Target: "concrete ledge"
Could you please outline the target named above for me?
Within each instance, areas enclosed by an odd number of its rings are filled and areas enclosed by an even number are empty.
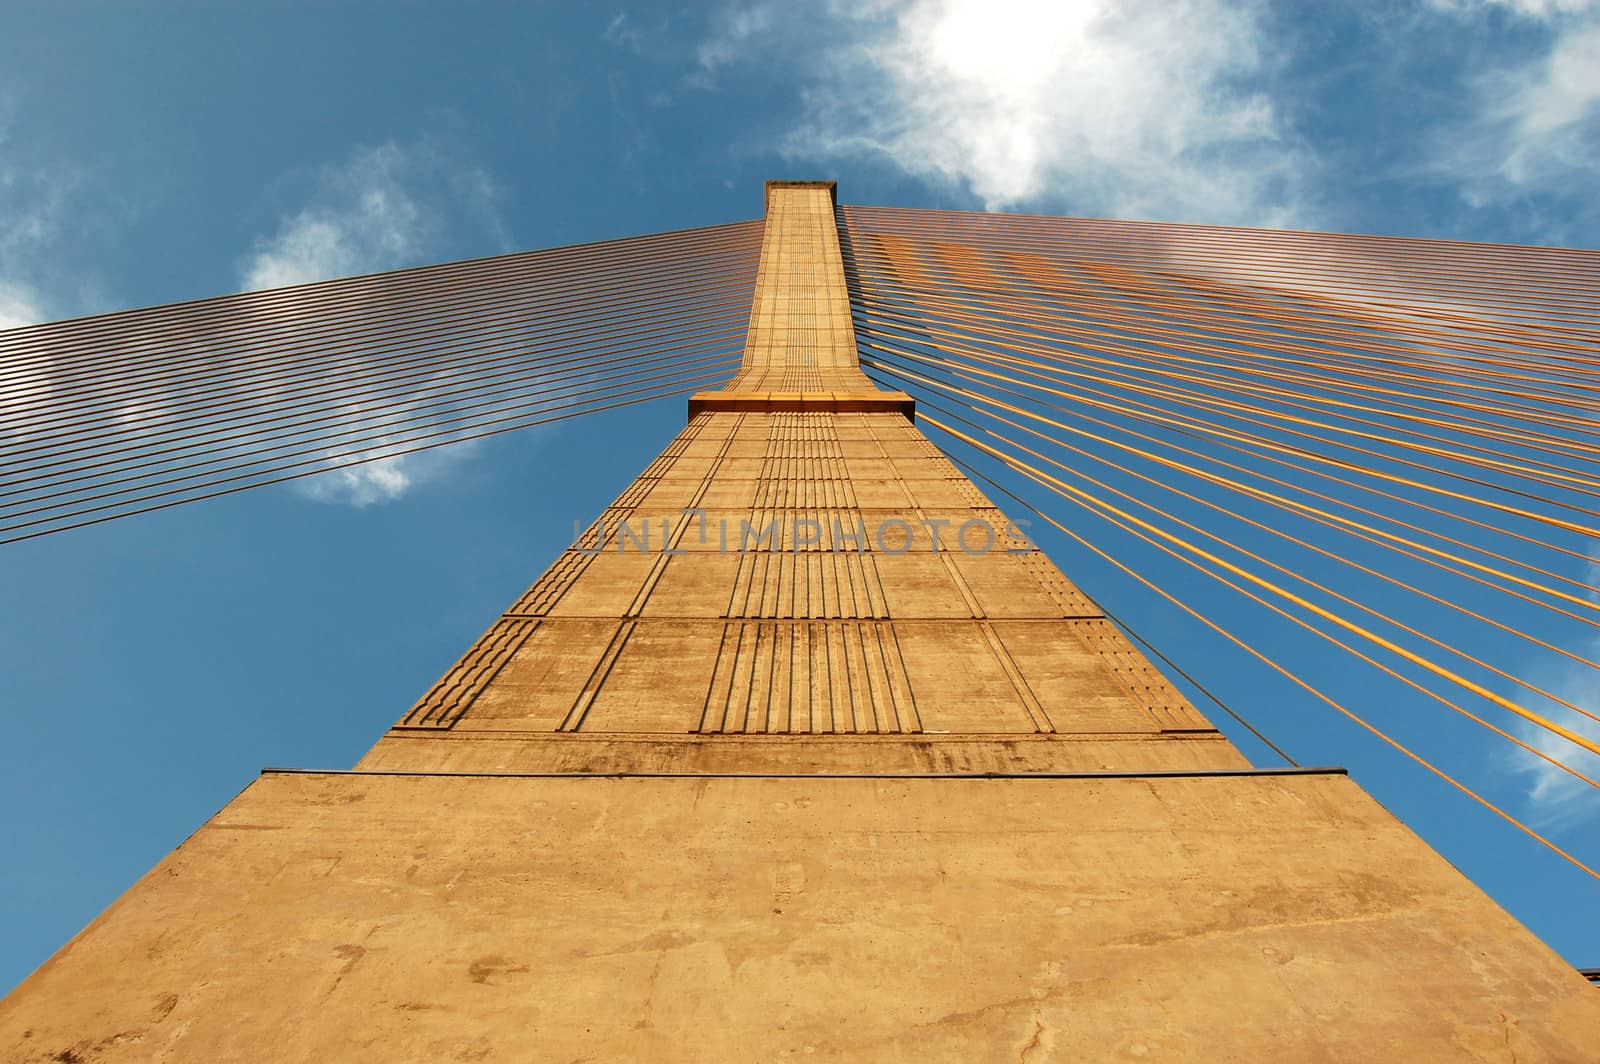
[[[765,183],[764,200],[765,207],[770,211],[770,200],[771,192],[775,189],[822,189],[828,192],[830,204],[836,204],[836,192],[837,182],[832,180],[797,181],[770,180]]]
[[[338,769],[275,767],[261,768],[259,775],[370,776],[437,777],[475,779],[737,779],[775,779],[974,780],[1105,780],[1231,778],[1235,777],[1349,775],[1343,766],[1287,766],[1158,771],[1003,772],[850,772],[828,773],[623,771],[603,772],[489,772],[382,769]]]
[[[688,414],[690,418],[705,412],[739,412],[898,413],[915,422],[915,401],[908,393],[884,391],[776,392],[768,391],[746,391],[742,392],[701,392],[692,394],[688,401]]]
[[[357,770],[487,773],[762,775],[1029,775],[1071,773],[1249,770],[1249,763],[1219,733],[930,735],[923,733],[897,735],[845,733],[709,735],[455,731],[428,728],[392,730],[361,759]]]

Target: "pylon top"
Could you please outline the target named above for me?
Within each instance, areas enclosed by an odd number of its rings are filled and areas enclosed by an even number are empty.
[[[837,181],[831,180],[767,180],[765,186],[764,211],[770,208],[770,196],[773,188],[819,188],[827,190],[830,198],[830,204],[836,205],[837,201],[836,195]]]

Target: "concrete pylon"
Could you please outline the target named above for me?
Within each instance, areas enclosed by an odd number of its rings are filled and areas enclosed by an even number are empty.
[[[692,396],[688,426],[351,772],[267,772],[0,1004],[0,1056],[7,1060],[883,1059],[1592,1060],[1600,1039],[1600,993],[1337,770],[1255,770],[916,427],[910,397],[876,389],[858,367],[829,182],[773,182],[744,366],[726,390]]]

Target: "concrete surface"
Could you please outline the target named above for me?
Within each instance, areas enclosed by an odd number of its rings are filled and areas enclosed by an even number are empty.
[[[300,774],[264,776],[0,1005],[0,1058],[10,1061],[516,1060],[809,1060],[1592,1061],[1600,1039],[1600,994],[1343,776],[1062,779],[485,778]]]

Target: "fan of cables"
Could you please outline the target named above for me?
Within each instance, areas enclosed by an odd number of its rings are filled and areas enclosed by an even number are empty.
[[[753,221],[416,268],[0,331],[0,544],[694,390],[729,376],[740,364],[763,229]]]
[[[838,212],[862,364],[880,384],[914,393],[921,423],[961,465],[1059,534],[1069,573],[1093,561],[1149,594],[1163,623],[1202,627],[1247,670],[1266,668],[1297,692],[1329,706],[1589,872],[1596,870],[1412,747],[1440,736],[1435,708],[1511,744],[1554,794],[1600,786],[1600,374],[1600,252],[1250,229],[844,206]]]

